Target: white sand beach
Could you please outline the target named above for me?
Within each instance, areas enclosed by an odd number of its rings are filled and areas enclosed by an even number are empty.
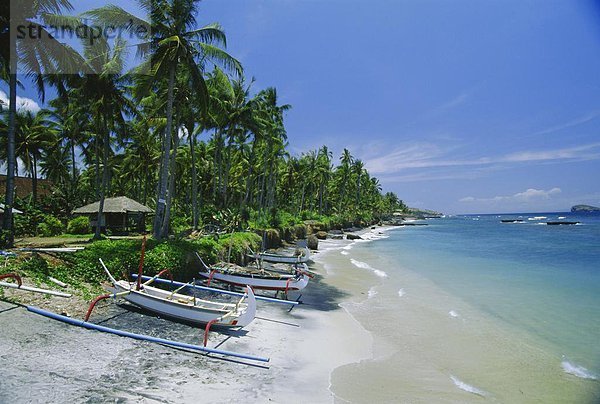
[[[73,402],[89,400],[111,401],[120,399],[137,402],[195,402],[226,403],[247,400],[253,402],[332,402],[336,399],[330,389],[330,375],[335,368],[372,357],[372,338],[339,303],[364,298],[350,295],[331,281],[343,279],[343,271],[325,270],[327,249],[343,247],[348,241],[323,242],[310,268],[319,274],[302,293],[290,293],[290,298],[300,298],[302,303],[290,311],[288,306],[260,302],[255,321],[239,333],[224,334],[211,332],[207,346],[270,358],[270,362],[265,364],[241,360],[210,357],[145,342],[137,341],[66,325],[34,314],[6,302],[0,302],[0,321],[3,327],[0,342],[0,366],[5,370],[0,388],[0,402]],[[202,331],[194,328],[115,307],[99,311],[90,321],[118,321],[118,325],[131,331],[198,344],[202,342]]]

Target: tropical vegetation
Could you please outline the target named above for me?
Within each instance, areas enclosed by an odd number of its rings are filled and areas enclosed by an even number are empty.
[[[10,105],[2,107],[0,126],[0,162],[7,166],[3,243],[12,246],[17,225],[12,217],[11,208],[57,216],[66,225],[73,207],[100,200],[99,217],[102,213],[104,198],[115,195],[126,195],[156,209],[152,232],[157,242],[179,231],[213,225],[229,231],[252,228],[292,227],[306,220],[315,220],[337,226],[372,223],[405,206],[396,194],[383,192],[380,182],[367,171],[363,162],[345,149],[338,159],[326,145],[294,157],[288,149],[285,119],[292,106],[282,102],[275,87],[255,89],[253,80],[247,79],[240,63],[226,52],[226,35],[218,23],[198,24],[198,0],[138,0],[139,6],[148,13],[149,21],[144,21],[114,4],[87,12],[84,16],[65,16],[72,8],[67,0],[38,0],[19,17],[24,21],[40,23],[42,28],[54,23],[109,25],[140,34],[139,27],[151,27],[132,45],[123,39],[100,39],[93,44],[84,43],[81,54],[57,40],[48,50],[10,42],[7,5],[1,6],[0,27],[0,77],[9,87]],[[17,109],[16,98],[18,86],[15,70],[22,65],[43,94],[49,86],[57,96],[37,113]],[[33,193],[28,200],[14,200],[14,176],[18,171],[31,177]],[[41,176],[52,180],[52,194],[40,199],[35,181]],[[135,47],[142,61],[134,69],[127,69],[127,49]],[[68,228],[76,232],[89,232],[89,223],[70,222]],[[56,232],[57,224],[46,217],[44,233]],[[78,69],[79,74],[60,74],[61,69]]]

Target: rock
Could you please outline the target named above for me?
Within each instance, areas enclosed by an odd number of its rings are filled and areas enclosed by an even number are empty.
[[[294,242],[295,238],[295,233],[293,228],[287,227],[286,228],[282,228],[280,231],[281,238],[287,242],[290,243]]]
[[[343,233],[343,231],[339,229],[333,229],[329,231],[329,234],[336,235],[342,235]]]
[[[349,240],[355,240],[362,239],[362,237],[358,235],[354,234],[347,234],[346,238]]]
[[[279,233],[278,230],[274,229],[267,229],[266,232],[266,236],[264,237],[265,243],[265,249],[277,248],[281,246],[281,238]]]
[[[323,231],[319,231],[316,233],[316,237],[321,240],[323,240],[327,239],[327,232]]]
[[[314,235],[309,235],[307,238],[307,247],[312,250],[318,250],[318,244],[319,242],[316,236]]]
[[[335,234],[329,233],[328,236],[328,238],[332,239],[339,240],[343,239],[343,234],[339,234],[333,233]]]
[[[314,234],[320,231],[322,231],[326,230],[326,227],[324,223],[314,220],[307,220],[303,223],[306,225],[308,234]]]
[[[361,228],[357,227],[347,227],[349,228],[344,228],[343,231],[347,233],[355,232],[361,230]]]
[[[307,234],[307,228],[306,226],[302,224],[297,224],[299,225],[294,226],[294,230],[295,236],[297,239],[305,239]]]

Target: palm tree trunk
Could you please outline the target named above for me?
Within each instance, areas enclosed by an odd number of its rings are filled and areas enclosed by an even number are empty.
[[[36,206],[37,200],[37,158],[34,152],[32,155],[32,169],[31,167],[32,175],[32,187],[33,205]]]
[[[318,211],[320,216],[322,214],[323,210],[322,211],[323,205],[323,199],[324,183],[322,180],[319,186],[319,197],[318,195],[319,203],[319,209]]]
[[[177,122],[175,126],[176,134],[174,138],[173,145],[173,149],[171,153],[170,160],[170,168],[169,187],[167,197],[166,210],[161,230],[161,238],[164,238],[168,236],[170,228],[170,219],[171,207],[173,199],[175,187],[176,169],[176,158],[179,141],[179,137],[177,132],[179,127],[179,122]]]
[[[101,229],[103,213],[104,211],[105,195],[108,185],[109,172],[108,161],[109,154],[110,148],[110,137],[108,128],[106,122],[106,117],[103,117],[104,146],[103,157],[103,167],[102,184],[100,190],[100,198],[98,211],[97,218],[97,223],[95,231],[94,239],[100,239],[101,235]]]
[[[191,166],[192,180],[192,225],[194,230],[198,230],[198,193],[197,174],[195,150],[195,137],[193,134],[193,123],[188,125],[190,148],[191,158],[192,168]]]
[[[164,143],[163,144],[161,171],[159,177],[159,182],[156,212],[153,229],[153,235],[158,240],[162,240],[162,225],[164,220],[166,207],[166,195],[168,182],[169,166],[169,160],[172,134],[173,108],[176,65],[172,64],[169,69],[169,79],[167,97],[167,119]]]
[[[10,62],[9,97],[9,108],[7,154],[7,175],[5,201],[3,223],[3,228],[6,232],[5,240],[5,247],[14,247],[13,209],[15,189],[15,170],[16,166],[15,149],[16,113],[17,81],[17,62],[15,57],[11,57]],[[14,55],[16,50],[16,43],[11,39],[11,54]]]

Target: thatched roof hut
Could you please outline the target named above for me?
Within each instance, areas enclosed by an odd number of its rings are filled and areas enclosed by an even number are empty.
[[[155,212],[152,209],[134,200],[121,195],[120,197],[106,198],[104,202],[103,213],[103,217],[101,223],[102,228],[126,232],[133,228],[140,231],[144,229],[145,223],[145,215]],[[82,215],[89,216],[92,227],[96,227],[97,223],[97,215],[99,207],[99,201],[98,201],[73,210],[73,215]]]

